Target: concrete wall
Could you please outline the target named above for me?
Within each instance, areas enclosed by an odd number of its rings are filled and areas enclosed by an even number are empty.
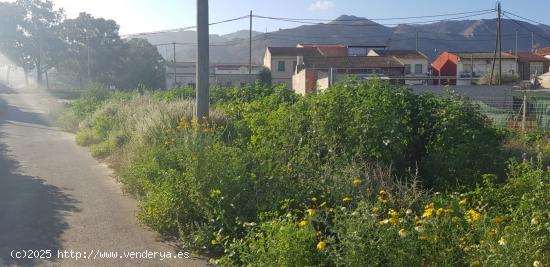
[[[546,74],[539,76],[540,82],[541,82],[541,86],[544,88],[550,89],[550,73],[546,73]]]
[[[315,92],[317,89],[317,85],[318,71],[314,70],[305,69],[294,75],[293,74],[292,83],[292,89],[298,94],[304,95],[308,93]]]

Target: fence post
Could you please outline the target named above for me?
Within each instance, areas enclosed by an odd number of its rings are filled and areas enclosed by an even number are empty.
[[[527,102],[527,96],[525,91],[523,91],[523,97],[522,114],[522,132],[525,133],[526,131],[526,120]]]

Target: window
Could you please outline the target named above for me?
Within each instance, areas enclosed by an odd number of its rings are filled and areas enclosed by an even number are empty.
[[[423,72],[423,68],[422,64],[415,64],[415,74],[422,74]]]
[[[278,72],[285,72],[285,61],[278,61]]]
[[[406,74],[411,74],[411,66],[410,64],[406,64],[404,65],[405,69],[405,74],[408,75]]]

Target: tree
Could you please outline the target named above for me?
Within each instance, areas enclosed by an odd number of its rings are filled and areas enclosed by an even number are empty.
[[[57,30],[67,47],[59,66],[60,72],[76,77],[83,86],[83,79],[87,84],[96,83],[107,85],[115,85],[117,79],[116,75],[122,67],[121,59],[123,54],[124,43],[118,34],[119,26],[115,21],[96,18],[86,13],[80,13],[78,17],[74,19],[67,19],[60,24]]]
[[[18,42],[19,46],[17,47],[22,56],[22,65],[26,72],[33,68],[36,70],[38,84],[42,83],[43,72],[53,65],[57,59],[57,55],[61,50],[61,42],[54,33],[54,28],[63,20],[63,10],[53,11],[53,3],[49,0],[17,0],[16,5],[24,10],[24,19],[21,25],[18,25],[23,34]]]
[[[272,84],[272,75],[270,70],[266,68],[264,68],[260,71],[259,76],[260,83],[263,85],[266,85],[271,86]]]
[[[6,60],[13,64],[30,67],[23,51],[23,47],[24,43],[22,41],[25,37],[21,26],[24,24],[25,10],[20,6],[14,3],[0,2],[0,52],[2,53]]]
[[[125,89],[133,89],[139,87],[144,87],[153,89],[164,88],[165,86],[165,74],[164,59],[159,53],[157,48],[144,39],[131,39],[125,43],[122,61],[124,67],[117,76],[119,80],[118,86]]]

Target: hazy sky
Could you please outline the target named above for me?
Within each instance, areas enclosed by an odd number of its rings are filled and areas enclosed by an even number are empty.
[[[486,9],[491,9],[496,5],[494,0],[388,0],[382,1],[376,0],[210,0],[210,22],[248,15],[251,9],[258,15],[279,17],[312,18],[332,19],[342,14],[346,14],[372,18],[404,17],[453,13]],[[97,17],[102,17],[116,20],[121,26],[121,34],[144,32],[191,26],[195,24],[195,0],[53,0],[58,8],[64,8],[69,17],[75,17],[80,12],[85,11]],[[502,0],[503,10],[508,10],[514,13],[550,25],[550,0]],[[272,30],[297,26],[300,24],[258,19],[254,19],[254,29],[258,31]],[[211,33],[227,33],[248,28],[248,20],[242,20],[211,27]],[[394,23],[407,22],[402,20],[386,21],[380,23]],[[493,14],[473,18],[494,18]],[[416,19],[421,21],[426,19]]]

